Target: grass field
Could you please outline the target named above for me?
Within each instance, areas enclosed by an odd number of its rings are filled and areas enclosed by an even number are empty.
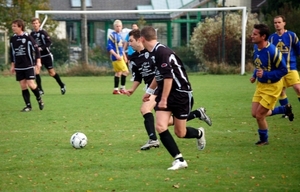
[[[164,147],[143,151],[138,150],[146,142],[147,136],[143,124],[143,119],[139,111],[143,92],[141,86],[132,97],[117,95],[112,95],[113,77],[61,77],[67,86],[67,94],[62,96],[59,88],[54,79],[48,76],[42,76],[43,83],[45,108],[41,112],[31,92],[33,111],[26,113],[19,112],[24,105],[19,86],[14,77],[0,77],[0,117],[1,121],[0,130],[1,135],[0,180],[0,191],[11,192],[19,191],[24,192],[68,192],[129,191],[133,192],[146,191],[152,192],[185,191],[193,192],[198,191],[208,192],[224,191],[279,192],[286,191],[293,192],[300,191],[300,126],[299,122],[300,106],[295,93],[292,89],[288,89],[288,94],[295,113],[295,120],[291,122],[278,116],[268,117],[270,145],[258,147],[253,144],[258,140],[256,120],[251,117],[251,100],[255,86],[249,82],[250,76],[230,75],[218,76],[190,74],[190,80],[193,87],[195,100],[194,109],[204,105],[213,122],[212,127],[208,127],[205,123],[197,119],[187,122],[189,126],[205,128],[207,145],[204,151],[198,151],[196,147],[196,140],[176,139],[180,149],[189,165],[187,169],[175,171],[167,171],[173,160]],[[71,135],[79,130],[88,136],[88,145],[83,149],[77,150],[72,148],[69,142]],[[132,82],[128,81],[127,87],[131,86]],[[170,127],[172,134],[174,128]]]

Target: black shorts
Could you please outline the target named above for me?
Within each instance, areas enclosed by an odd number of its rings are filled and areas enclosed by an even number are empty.
[[[32,68],[31,68],[24,70],[18,70],[14,71],[16,72],[16,81],[20,81],[24,79],[28,80],[35,79],[35,71],[33,66]]]
[[[167,103],[167,108],[165,109],[160,109],[158,108],[158,104],[161,98],[161,95],[160,95],[156,97],[156,101],[157,103],[155,107],[155,111],[171,111],[174,117],[175,117],[178,119],[187,119],[190,112],[193,106],[194,101],[193,98],[192,93],[191,91],[181,92],[177,91],[175,92],[171,92],[168,98]]]
[[[53,64],[53,55],[51,54],[48,55],[43,57],[41,57],[41,62],[42,66],[43,66],[47,69],[52,69],[54,67]]]

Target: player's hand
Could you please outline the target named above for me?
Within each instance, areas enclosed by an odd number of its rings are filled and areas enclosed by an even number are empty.
[[[257,69],[256,74],[256,75],[258,78],[262,78],[263,76],[263,72],[265,72],[261,69]]]
[[[143,96],[142,101],[145,102],[149,101],[150,99],[151,94],[145,93]]]
[[[167,101],[162,99],[163,100],[159,100],[161,101],[159,102],[157,107],[160,109],[166,109],[167,107]]]
[[[15,68],[12,66],[11,65],[10,72],[13,74],[15,72]]]
[[[250,79],[251,84],[252,82],[253,84],[256,80],[256,78],[252,77]]]
[[[131,89],[127,89],[126,91],[126,95],[129,96],[131,96],[132,95],[134,91]]]

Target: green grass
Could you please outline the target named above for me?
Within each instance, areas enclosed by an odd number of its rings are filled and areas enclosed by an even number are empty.
[[[14,77],[0,77],[0,117],[1,121],[0,130],[1,135],[0,150],[0,191],[48,192],[85,191],[91,192],[106,191],[130,191],[134,192],[145,191],[153,192],[178,191],[240,191],[270,191],[300,191],[300,132],[299,118],[300,108],[296,95],[292,89],[288,89],[288,93],[295,115],[295,120],[291,122],[278,116],[274,116],[267,119],[269,126],[269,146],[258,147],[253,144],[258,140],[256,120],[251,117],[251,99],[256,85],[249,83],[250,76],[230,75],[221,76],[201,75],[189,75],[193,87],[195,103],[193,107],[206,106],[208,115],[213,119],[213,126],[209,127],[197,119],[187,122],[189,126],[197,127],[202,126],[206,128],[206,135],[207,145],[204,151],[198,151],[194,140],[176,139],[180,149],[189,165],[188,169],[175,171],[166,171],[173,160],[164,147],[143,151],[139,150],[140,146],[146,142],[147,136],[139,110],[143,93],[141,86],[132,97],[112,95],[113,77],[61,77],[67,86],[67,94],[62,97],[58,86],[53,78],[43,75],[43,79],[45,109],[40,111],[32,93],[31,98],[34,109],[28,113],[18,112],[24,105],[19,86]],[[77,150],[72,148],[69,142],[71,135],[79,130],[88,136],[88,145],[83,149]],[[127,87],[131,86],[132,82],[128,82]]]

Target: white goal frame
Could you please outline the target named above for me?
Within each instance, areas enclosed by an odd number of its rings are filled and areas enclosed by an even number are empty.
[[[246,28],[247,16],[246,7],[223,7],[219,8],[203,8],[183,9],[168,9],[148,10],[112,10],[92,11],[86,11],[80,10],[76,11],[64,10],[59,10],[55,11],[51,10],[36,10],[35,13],[35,17],[39,18],[40,13],[41,14],[46,14],[44,15],[51,14],[115,14],[113,13],[118,14],[122,13],[126,14],[131,13],[163,13],[184,12],[192,12],[213,11],[220,11],[237,10],[241,10],[242,12],[242,34],[241,55],[241,75],[245,75],[245,65],[246,33]]]

